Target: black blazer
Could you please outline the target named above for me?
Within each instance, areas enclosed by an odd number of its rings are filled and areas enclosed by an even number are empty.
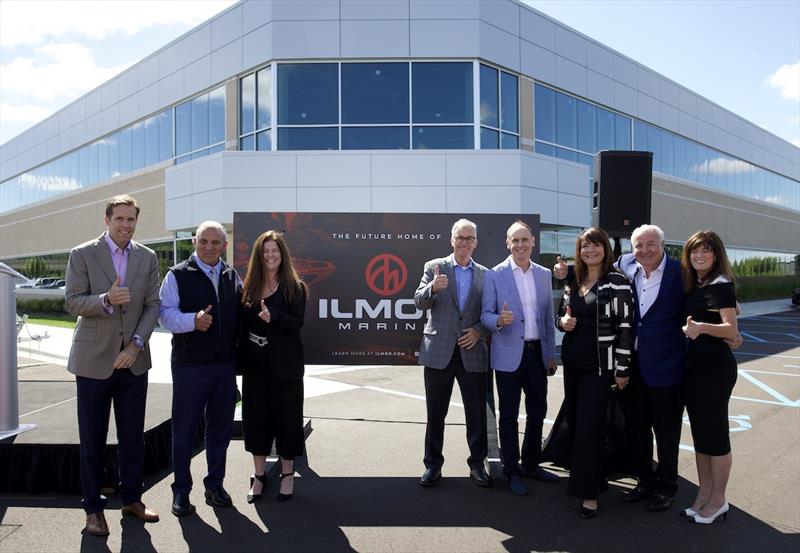
[[[304,374],[304,356],[300,330],[303,326],[307,295],[304,284],[298,299],[293,302],[287,302],[281,286],[266,300],[270,315],[270,322],[266,323],[257,316],[261,310],[260,302],[249,306],[245,305],[241,311],[240,338],[239,342],[240,350],[239,364],[245,376],[249,371],[268,371],[272,377],[281,380],[292,380],[301,379]],[[267,339],[267,345],[260,346],[251,339],[251,334]]]

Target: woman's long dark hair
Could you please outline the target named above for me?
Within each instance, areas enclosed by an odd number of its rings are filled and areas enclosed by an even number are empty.
[[[263,287],[266,275],[266,265],[263,255],[263,246],[265,242],[274,241],[278,247],[281,255],[281,261],[278,271],[278,284],[283,290],[284,296],[288,302],[293,302],[299,298],[303,290],[307,291],[307,286],[296,271],[294,267],[289,249],[283,234],[273,230],[269,230],[260,235],[254,242],[246,276],[244,280],[242,302],[249,305],[260,301],[263,297],[264,292]]]
[[[582,232],[576,241],[575,260],[575,270],[576,280],[579,285],[583,284],[588,275],[588,268],[581,258],[581,247],[584,241],[603,246],[604,254],[600,277],[604,276],[613,271],[613,254],[608,235],[603,229],[596,227],[592,227]]]
[[[730,282],[734,282],[733,272],[730,265],[723,242],[717,234],[710,230],[700,230],[689,237],[684,246],[681,259],[685,293],[690,294],[700,285],[704,285],[711,282],[720,275],[726,277]],[[698,275],[691,263],[691,252],[700,246],[704,246],[712,251],[715,257],[715,263],[702,280],[698,283]]]

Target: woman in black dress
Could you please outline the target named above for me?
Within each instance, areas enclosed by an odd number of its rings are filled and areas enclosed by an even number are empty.
[[[725,494],[732,463],[729,435],[728,404],[737,376],[737,363],[726,339],[735,340],[738,336],[735,293],[731,268],[722,241],[716,233],[705,229],[692,235],[685,244],[682,256],[683,277],[687,296],[687,321],[683,329],[688,339],[688,365],[685,380],[685,402],[691,425],[699,482],[699,490],[693,505],[681,512],[695,522],[709,524],[721,515],[726,519],[728,508]]]
[[[568,495],[582,499],[580,514],[582,518],[591,518],[597,515],[599,491],[605,489],[604,447],[606,432],[606,411],[613,385],[622,390],[628,383],[631,346],[631,326],[634,315],[634,307],[630,285],[626,277],[613,269],[612,251],[607,234],[600,228],[590,228],[579,236],[576,245],[574,278],[567,279],[555,326],[566,333],[562,345],[562,358],[564,366],[565,407],[568,428],[572,444]]]
[[[293,266],[291,256],[283,235],[271,230],[260,235],[254,243],[244,284],[241,333],[243,380],[242,414],[245,449],[253,455],[254,471],[247,499],[249,503],[260,499],[265,481],[266,458],[270,453],[274,440],[281,465],[279,501],[285,501],[293,497],[294,475],[293,463],[295,456],[302,455],[304,446],[303,423],[303,390],[304,358],[300,332],[303,325],[308,290]]]

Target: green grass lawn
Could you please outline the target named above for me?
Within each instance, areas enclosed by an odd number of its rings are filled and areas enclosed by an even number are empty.
[[[35,314],[28,317],[28,323],[35,324],[53,326],[65,328],[74,328],[76,323],[77,317],[66,314]]]

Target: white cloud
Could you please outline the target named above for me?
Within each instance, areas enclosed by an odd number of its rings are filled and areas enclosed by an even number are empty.
[[[0,66],[0,75],[2,75],[2,89],[4,94],[11,92],[46,102],[51,102],[60,98],[72,99],[117,75],[132,63],[111,67],[99,67],[95,62],[89,49],[79,44],[69,43],[61,44],[47,44],[36,49],[37,58],[17,57],[9,63]]]
[[[781,66],[771,75],[767,79],[767,84],[773,88],[778,90],[784,99],[793,100],[800,100],[800,61],[794,64],[786,64]]]
[[[3,102],[0,105],[0,119],[4,122],[25,122],[34,123],[42,120],[52,114],[52,110],[46,107],[30,105],[14,105]]]
[[[131,36],[150,26],[159,25],[181,24],[191,27],[205,20],[232,4],[235,0],[192,0],[178,1],[148,0],[118,0],[111,2],[86,1],[18,0],[1,0],[0,5],[0,46],[6,47],[40,44],[46,40],[72,33],[99,40],[115,34]]]

